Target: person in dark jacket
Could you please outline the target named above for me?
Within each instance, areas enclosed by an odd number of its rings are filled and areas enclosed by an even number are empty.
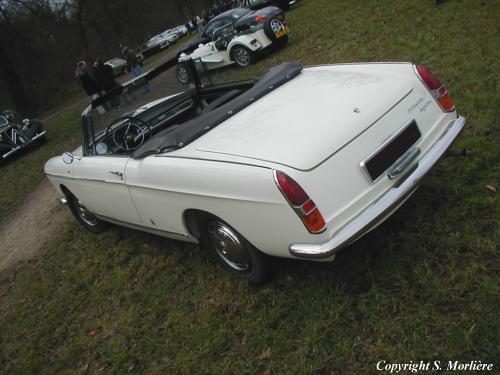
[[[79,79],[82,87],[89,97],[90,96],[92,100],[99,96],[99,88],[91,70],[88,66],[86,62],[82,60],[77,63],[77,67],[75,72],[75,76]]]
[[[125,49],[125,47],[123,53],[126,59],[129,71],[133,72],[136,77],[142,75],[143,73],[141,67],[138,62],[136,54],[134,50],[130,48]]]
[[[113,71],[112,67],[103,63],[101,59],[96,59],[94,66],[94,74],[95,80],[100,91],[104,91],[106,93],[110,91],[114,88],[118,86],[118,84],[115,80],[113,75]]]

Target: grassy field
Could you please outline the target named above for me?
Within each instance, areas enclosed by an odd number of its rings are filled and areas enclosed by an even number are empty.
[[[500,164],[499,98],[500,44],[500,1],[446,1],[438,7],[434,1],[388,1],[304,0],[286,14],[292,30],[288,47],[266,57],[247,70],[234,69],[221,73],[220,78],[231,79],[254,76],[275,63],[292,59],[304,64],[361,61],[411,61],[430,67],[446,85],[460,113],[468,118],[468,125],[455,147],[471,150],[467,157],[445,157],[416,193],[389,221],[340,253],[335,262],[324,264],[294,261],[279,261],[277,277],[265,287],[253,288],[234,279],[217,267],[198,247],[116,227],[101,235],[92,235],[76,225],[53,240],[40,257],[0,274],[0,373],[89,374],[100,373],[199,374],[374,374],[377,362],[462,361],[478,360],[499,366],[499,268],[498,256],[500,207],[497,194],[486,189],[486,184],[499,188]],[[1,169],[0,215],[7,213],[42,177],[43,162],[50,156],[63,152],[78,141],[78,113],[66,113],[48,124],[50,142]]]

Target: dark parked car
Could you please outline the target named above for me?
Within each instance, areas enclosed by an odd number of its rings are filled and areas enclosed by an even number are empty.
[[[276,18],[284,21],[284,14],[282,10],[276,7],[267,7],[256,10],[240,7],[225,12],[215,17],[209,21],[203,33],[182,46],[177,52],[177,58],[183,53],[189,54],[197,48],[201,42],[202,45],[212,41],[214,31],[219,29],[224,26],[233,25],[236,32],[246,31],[252,27],[256,26],[260,23],[264,23],[264,29],[271,40],[276,39],[271,26],[271,21]]]
[[[276,6],[282,9],[283,10],[287,10],[291,7],[290,6],[296,3],[296,0],[243,0],[242,5],[251,9],[257,9],[269,6]]]
[[[23,118],[15,111],[11,110],[5,110],[0,112],[0,165],[8,158],[20,151],[37,142],[44,140],[46,132],[43,130],[43,126],[40,120]]]

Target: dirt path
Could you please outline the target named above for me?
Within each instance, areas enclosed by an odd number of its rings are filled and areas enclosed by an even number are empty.
[[[24,260],[28,260],[35,256],[39,252],[41,248],[47,244],[49,240],[66,227],[67,223],[73,220],[69,210],[58,203],[55,190],[45,178],[32,193],[27,194],[22,204],[4,220],[0,224],[0,272],[18,262]]]

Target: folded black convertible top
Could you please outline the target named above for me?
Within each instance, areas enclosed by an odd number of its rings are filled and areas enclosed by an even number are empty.
[[[149,155],[176,150],[188,144],[200,136],[229,118],[278,87],[291,80],[301,72],[302,67],[294,62],[286,62],[271,68],[256,79],[254,85],[234,99],[211,111],[202,114],[182,124],[172,126],[160,132],[146,142],[131,155],[137,159],[145,157]]]

